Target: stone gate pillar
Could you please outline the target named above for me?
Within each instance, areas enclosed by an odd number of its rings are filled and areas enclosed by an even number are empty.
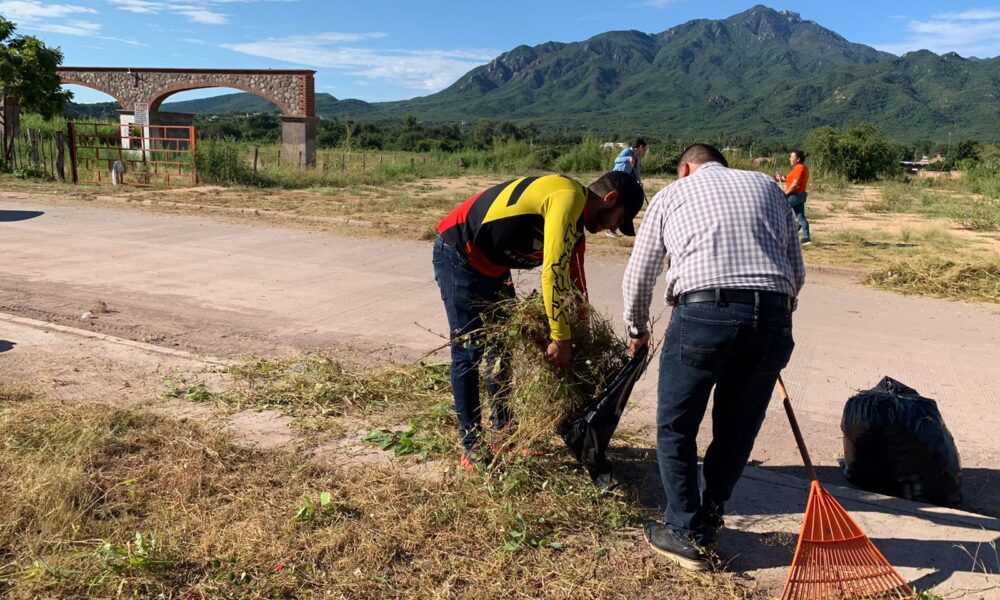
[[[317,117],[294,117],[282,116],[282,160],[283,164],[298,165],[301,157],[301,164],[307,166],[316,166]]]

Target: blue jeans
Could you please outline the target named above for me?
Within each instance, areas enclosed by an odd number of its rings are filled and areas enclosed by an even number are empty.
[[[436,280],[440,289],[449,324],[451,344],[451,382],[461,441],[466,450],[472,450],[478,441],[481,431],[482,414],[480,396],[479,364],[483,357],[482,342],[475,335],[454,341],[481,328],[485,318],[496,317],[496,302],[514,297],[514,290],[510,274],[497,278],[488,277],[472,269],[463,255],[454,248],[445,244],[439,236],[434,246],[432,259]],[[493,377],[493,368],[487,371],[487,391],[493,401],[492,426],[500,430],[510,422],[510,411],[502,401],[504,375]],[[489,363],[494,364],[494,357],[490,357]]]
[[[805,192],[789,194],[786,199],[790,207],[793,211],[801,229],[802,233],[802,241],[810,241],[810,233],[809,224],[805,215],[805,205],[808,194]]]
[[[657,416],[657,460],[666,497],[665,523],[670,529],[704,544],[709,540],[703,511],[714,510],[720,515],[745,467],[763,420],[778,375],[788,362],[794,346],[791,313],[783,308],[762,305],[756,312],[753,305],[709,302],[677,306],[673,310],[660,357]],[[705,452],[703,470],[706,486],[703,494],[699,494],[697,434],[714,386],[712,441]]]

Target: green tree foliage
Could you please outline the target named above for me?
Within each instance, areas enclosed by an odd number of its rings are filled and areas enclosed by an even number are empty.
[[[831,127],[825,127],[812,131],[807,138],[806,147],[808,153],[812,155],[816,170],[858,182],[869,181],[898,172],[900,149],[889,141],[877,126],[869,124],[863,124],[841,132]]]
[[[72,96],[71,92],[60,89],[61,83],[57,70],[63,59],[63,53],[57,48],[50,48],[37,38],[30,36],[20,36],[15,34],[15,24],[0,16],[0,97],[8,97],[17,98],[22,109],[40,114],[45,117],[57,116]]]

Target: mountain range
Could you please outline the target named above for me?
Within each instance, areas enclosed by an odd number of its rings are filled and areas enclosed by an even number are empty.
[[[722,20],[696,19],[655,35],[636,31],[610,31],[580,42],[519,46],[470,71],[439,93],[402,101],[371,103],[316,94],[317,112],[321,117],[382,122],[397,121],[409,114],[426,123],[492,121],[532,122],[542,126],[627,135],[636,134],[714,139],[739,135],[793,143],[813,129],[826,125],[841,127],[866,121],[881,126],[891,138],[902,142],[949,137],[1000,141],[1000,58],[982,60],[921,50],[898,57],[849,40],[791,11],[777,11],[761,5]],[[164,110],[202,114],[275,111],[275,106],[255,96],[243,93],[165,104]]]

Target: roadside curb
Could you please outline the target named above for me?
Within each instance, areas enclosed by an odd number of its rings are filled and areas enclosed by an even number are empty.
[[[181,350],[163,347],[110,335],[43,321],[22,317],[0,312],[0,321],[18,324],[38,329],[52,330],[85,338],[103,341],[141,350],[147,352],[221,366],[230,366],[233,362],[222,358],[210,356],[204,356]]]

